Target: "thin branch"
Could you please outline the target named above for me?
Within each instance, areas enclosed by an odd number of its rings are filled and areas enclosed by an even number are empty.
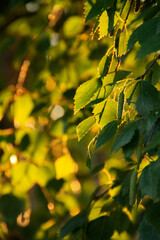
[[[129,16],[132,6],[134,2],[134,0],[132,0],[129,8],[128,12],[124,21],[124,24],[122,29],[124,29]]]
[[[160,116],[155,123],[148,138],[147,143],[144,145],[147,146],[148,145],[153,135],[154,131],[158,124],[160,120]]]
[[[137,77],[136,80],[141,79],[143,80],[145,76],[150,70],[158,59],[160,58],[160,54],[159,54],[148,68],[144,74],[140,76]]]

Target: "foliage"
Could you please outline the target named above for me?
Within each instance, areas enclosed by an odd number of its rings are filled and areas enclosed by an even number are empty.
[[[48,0],[40,1],[18,0],[14,1],[6,1],[2,4],[0,12],[0,31],[1,37],[0,50],[1,54],[0,85],[1,92],[0,99],[0,122],[1,126],[0,135],[1,173],[0,192],[0,239],[84,239],[88,240],[93,239],[105,240],[110,239],[138,239],[142,240],[153,239],[160,239],[160,221],[159,217],[160,193],[159,189],[160,185],[159,171],[160,163],[159,149],[160,99],[159,92],[160,68],[159,55],[160,43],[160,0],[154,0],[143,1],[137,0],[86,0],[84,6],[81,1],[61,0]],[[84,20],[82,19],[84,7]]]

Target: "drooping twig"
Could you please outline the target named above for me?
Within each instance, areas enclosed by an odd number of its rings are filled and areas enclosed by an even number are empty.
[[[141,79],[143,80],[145,76],[150,70],[158,59],[160,58],[160,54],[159,54],[148,68],[145,73],[137,77],[136,80]]]

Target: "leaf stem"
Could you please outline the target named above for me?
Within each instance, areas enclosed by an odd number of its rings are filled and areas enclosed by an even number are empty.
[[[153,66],[158,59],[160,58],[160,54],[159,54],[148,68],[145,73],[137,77],[136,80],[141,79],[143,80],[145,76]]]

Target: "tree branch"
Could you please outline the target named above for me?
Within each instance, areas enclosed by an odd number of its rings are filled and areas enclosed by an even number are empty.
[[[156,57],[154,61],[152,63],[148,68],[144,74],[140,76],[137,77],[136,80],[141,79],[143,80],[145,76],[153,66],[158,59],[160,58],[160,54],[159,53],[158,57]]]
[[[132,0],[129,8],[128,12],[124,21],[124,24],[122,29],[124,29],[129,16],[130,11],[131,11],[132,6],[134,2],[134,0]]]

